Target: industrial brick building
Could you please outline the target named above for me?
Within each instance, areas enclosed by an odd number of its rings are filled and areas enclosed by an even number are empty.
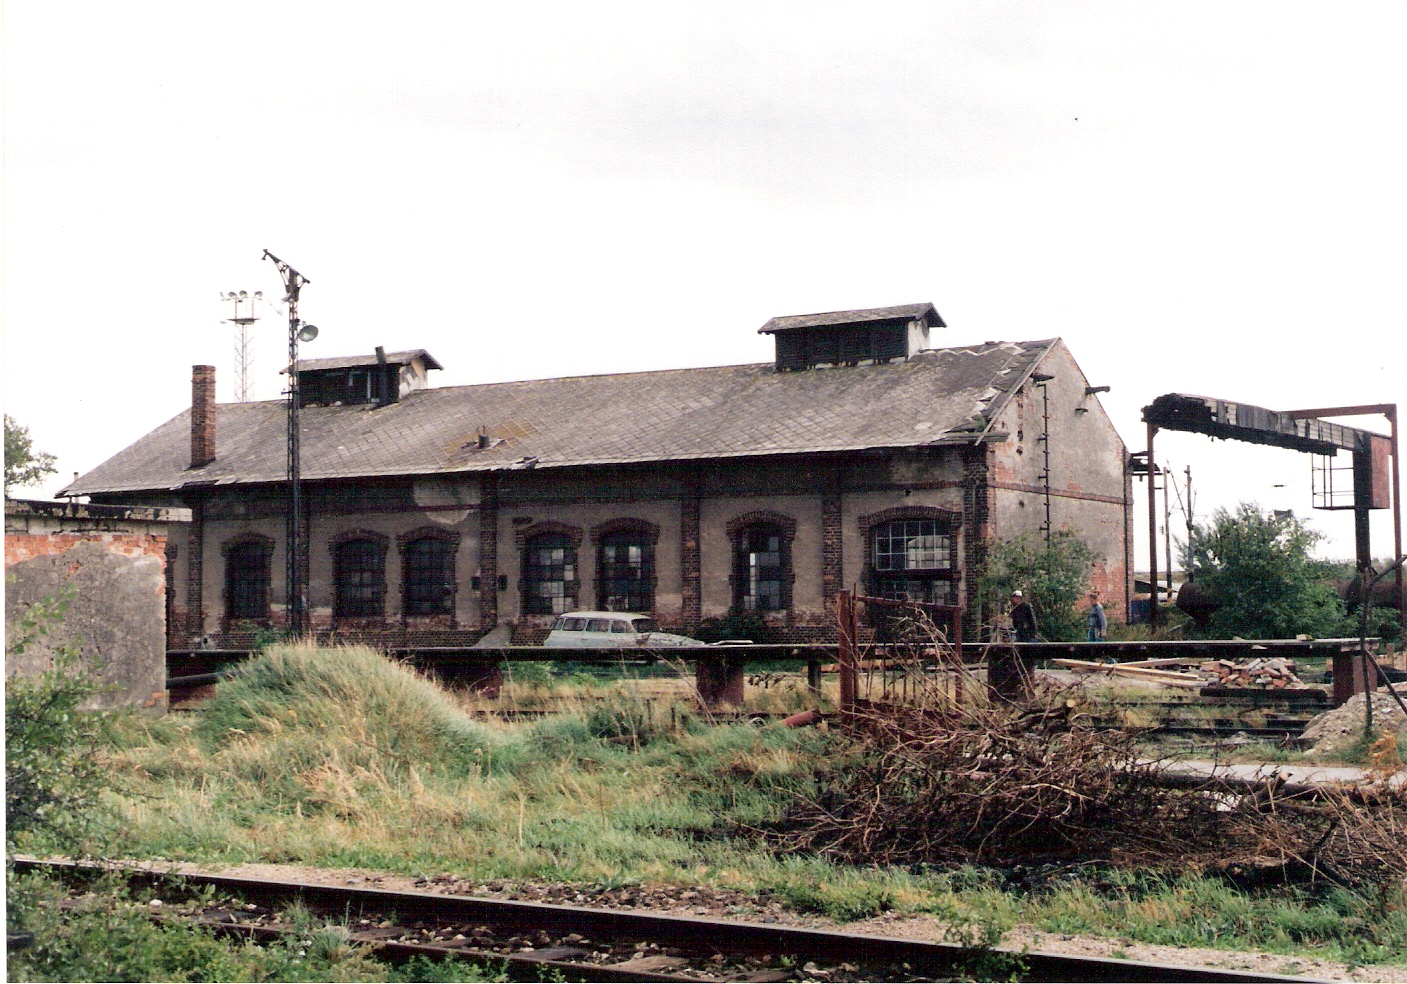
[[[400,645],[464,645],[503,625],[518,644],[540,641],[555,613],[582,608],[652,612],[663,625],[686,632],[733,609],[757,612],[782,640],[833,640],[831,601],[841,589],[965,606],[970,630],[981,622],[975,578],[991,541],[1044,526],[1073,528],[1095,551],[1093,578],[1113,616],[1126,610],[1130,587],[1131,511],[1125,447],[1061,339],[929,348],[930,330],[946,327],[932,304],[774,318],[759,329],[775,340],[774,363],[444,387],[428,385],[437,361],[424,350],[300,363],[302,465],[312,624],[320,633]],[[111,502],[190,508],[193,522],[174,533],[167,553],[172,642],[181,646],[202,638],[232,644],[285,618],[285,404],[281,401],[215,405],[213,369],[195,367],[193,406],[72,484],[62,493]]]

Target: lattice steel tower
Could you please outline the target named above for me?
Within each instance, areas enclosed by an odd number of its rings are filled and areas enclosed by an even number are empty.
[[[249,402],[255,399],[253,376],[254,355],[249,330],[259,319],[257,312],[258,305],[262,298],[262,291],[256,291],[252,295],[245,291],[221,293],[222,300],[232,303],[234,316],[224,321],[236,325],[236,335],[234,347],[234,397],[237,402]]]

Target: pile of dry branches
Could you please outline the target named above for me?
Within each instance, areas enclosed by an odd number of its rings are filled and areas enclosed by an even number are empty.
[[[797,804],[785,823],[786,844],[857,863],[973,862],[1000,865],[1046,861],[1100,862],[1168,869],[1225,869],[1331,879],[1352,885],[1400,883],[1407,875],[1407,795],[1384,784],[1368,792],[1297,790],[1272,782],[1256,785],[1220,778],[1173,778],[1162,762],[1149,759],[1136,733],[1090,727],[1083,712],[1087,701],[1081,687],[1036,688],[1031,697],[1013,702],[987,701],[982,683],[958,666],[947,671],[969,675],[960,688],[943,685],[922,667],[934,658],[930,646],[925,657],[914,661],[904,703],[874,703],[857,713],[844,730],[844,746],[812,799]]]

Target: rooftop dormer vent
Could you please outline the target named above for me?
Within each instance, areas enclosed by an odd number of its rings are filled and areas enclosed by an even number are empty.
[[[374,355],[299,361],[298,367],[299,406],[323,406],[367,404],[375,406],[393,404],[410,392],[428,387],[428,370],[443,368],[426,350],[387,353],[379,346]]]
[[[758,331],[775,336],[775,366],[778,371],[798,371],[816,367],[878,363],[907,358],[929,347],[929,328],[947,327],[932,304],[916,304],[884,308],[834,312],[773,318]]]

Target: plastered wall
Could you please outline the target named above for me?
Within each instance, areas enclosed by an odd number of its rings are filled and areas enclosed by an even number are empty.
[[[166,548],[168,530],[182,526],[188,515],[185,510],[91,506],[7,500],[5,506],[6,636],[10,647],[26,634],[23,623],[35,605],[57,597],[66,599],[69,606],[58,621],[47,622],[48,633],[34,638],[21,652],[7,652],[6,675],[41,672],[52,665],[55,648],[68,645],[80,651],[84,665],[93,670],[100,689],[89,704],[94,707],[135,706],[157,711],[165,709]]]

